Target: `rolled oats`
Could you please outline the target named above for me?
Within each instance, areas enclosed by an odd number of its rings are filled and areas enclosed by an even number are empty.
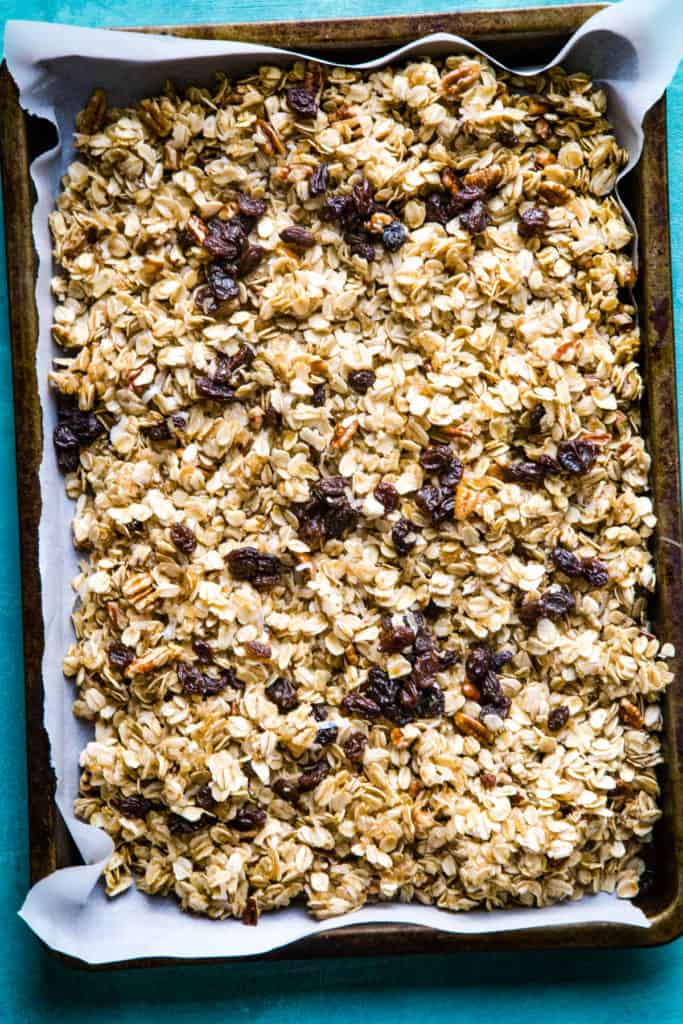
[[[624,159],[605,117],[605,94],[584,75],[555,69],[528,83],[532,96],[478,57],[456,56],[372,72],[264,67],[243,81],[145,99],[130,109],[109,109],[99,89],[77,122],[79,159],[68,169],[51,223],[56,261],[54,337],[64,350],[50,377],[60,401],[57,452],[74,505],[73,540],[82,555],[73,643],[63,664],[75,687],[75,712],[95,725],[83,755],[78,815],[112,835],[116,849],[104,875],[112,897],[134,883],[147,894],[174,894],[187,911],[256,923],[261,912],[301,899],[322,919],[356,909],[368,900],[418,900],[452,910],[547,904],[601,890],[632,898],[644,866],[639,854],[660,814],[655,766],[661,761],[659,697],[671,677],[664,660],[674,652],[648,632],[645,593],[655,585],[648,543],[655,525],[640,425],[636,313],[620,290],[634,281],[629,232],[612,189]]]

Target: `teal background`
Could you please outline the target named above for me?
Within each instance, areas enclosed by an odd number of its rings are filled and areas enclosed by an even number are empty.
[[[661,949],[609,952],[464,955],[184,967],[91,974],[64,967],[44,951],[16,915],[28,885],[28,861],[20,597],[13,420],[22,410],[13,411],[4,265],[0,266],[0,1024],[44,1021],[130,1024],[168,1019],[175,1024],[300,1024],[365,1024],[431,1024],[448,1020],[486,1024],[499,1015],[508,1024],[532,1022],[611,1024],[683,1022],[683,940]],[[125,0],[0,0],[0,23],[11,18],[39,19],[91,26],[292,19],[534,6],[509,0],[319,0],[315,6],[300,0],[219,0],[211,5],[189,0],[182,6],[167,0],[148,0],[144,5]],[[679,184],[683,176],[683,68],[668,91],[670,197],[679,380],[683,380],[683,208]],[[0,238],[0,260],[5,240]]]

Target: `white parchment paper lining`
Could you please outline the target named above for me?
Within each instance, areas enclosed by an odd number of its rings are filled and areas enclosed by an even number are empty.
[[[322,930],[358,923],[410,923],[458,933],[494,932],[585,922],[617,922],[641,928],[649,927],[646,916],[631,903],[603,894],[549,908],[453,913],[417,905],[380,904],[331,921],[317,923],[299,906],[263,916],[255,929],[234,921],[218,922],[182,914],[172,899],[150,898],[133,888],[111,902],[97,882],[113,844],[104,832],[76,820],[71,807],[78,788],[78,755],[90,738],[90,730],[71,715],[72,690],[61,673],[61,659],[73,637],[70,619],[74,595],[69,582],[78,570],[70,536],[71,504],[65,496],[49,439],[56,421],[46,379],[56,351],[50,332],[53,305],[50,290],[52,263],[47,219],[59,189],[59,179],[74,156],[71,140],[75,117],[96,85],[105,87],[110,105],[125,106],[158,91],[168,76],[179,83],[208,82],[217,69],[237,78],[263,62],[284,63],[301,54],[233,42],[206,42],[30,22],[8,22],[5,35],[5,54],[24,108],[55,123],[60,143],[33,163],[32,174],[37,194],[32,227],[40,265],[36,292],[40,323],[37,375],[42,406],[45,449],[40,475],[43,505],[39,540],[45,646],[43,665],[46,723],[57,780],[57,803],[86,865],[59,870],[33,887],[20,914],[39,937],[56,950],[95,964],[145,957],[223,957],[261,953]],[[629,168],[638,160],[642,145],[641,118],[670,82],[683,52],[683,4],[678,0],[625,0],[588,20],[552,63],[591,73],[608,90],[611,117],[619,139],[630,155]],[[359,67],[379,67],[406,56],[480,50],[459,37],[437,33]]]

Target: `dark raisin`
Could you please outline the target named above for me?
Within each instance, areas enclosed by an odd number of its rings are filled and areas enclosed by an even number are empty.
[[[352,691],[342,699],[341,706],[343,710],[354,716],[368,720],[372,720],[380,716],[381,712],[380,706],[372,699],[363,695],[357,691]]]
[[[171,439],[172,435],[167,421],[165,419],[145,427],[140,428],[143,435],[156,442],[164,442]]]
[[[452,194],[451,199],[451,204],[453,209],[458,212],[465,210],[476,202],[482,202],[485,198],[486,192],[482,189],[475,186],[466,186]]]
[[[316,788],[319,783],[328,775],[330,770],[329,766],[325,760],[322,760],[303,771],[299,776],[297,785],[300,792],[308,792]]]
[[[313,406],[318,408],[324,406],[326,401],[326,387],[324,383],[319,383],[314,386],[311,402]]]
[[[171,422],[175,430],[181,432],[185,430],[187,426],[187,414],[183,413],[176,413],[171,418]]]
[[[406,711],[412,713],[417,709],[420,699],[420,691],[412,678],[408,677],[402,684],[398,691],[397,699],[401,707]]]
[[[238,204],[240,213],[249,218],[255,221],[261,218],[264,214],[268,205],[265,200],[256,198],[249,197],[241,193],[238,197]]]
[[[134,649],[120,642],[113,642],[108,649],[108,658],[109,662],[112,667],[123,671],[132,663],[135,658],[135,653]]]
[[[223,669],[218,677],[203,675],[203,690],[204,696],[214,696],[222,692],[229,686],[238,689],[242,689],[242,685],[237,679],[232,669]]]
[[[267,814],[263,809],[252,803],[246,803],[239,808],[232,819],[227,822],[228,827],[240,832],[252,832],[260,829],[264,824],[267,819]]]
[[[213,263],[209,265],[207,272],[207,281],[212,294],[217,301],[221,302],[236,298],[239,294],[239,289],[233,272],[229,272],[221,263]]]
[[[182,662],[177,665],[177,676],[185,694],[199,696],[204,696],[205,690],[205,680],[203,674],[195,667],[187,663]]]
[[[386,226],[382,233],[382,243],[385,249],[391,252],[397,252],[405,243],[408,236],[407,228],[399,221],[395,220]]]
[[[232,577],[241,581],[248,581],[258,589],[268,589],[279,583],[284,570],[284,565],[278,557],[267,554],[263,554],[253,547],[247,547],[235,549],[229,553],[226,560]]]
[[[461,215],[460,220],[461,224],[466,230],[472,234],[478,234],[483,232],[490,224],[490,217],[485,203],[480,200],[476,200],[471,206],[467,212]]]
[[[439,474],[439,480],[444,487],[451,488],[455,488],[462,478],[464,472],[464,468],[462,463],[458,457],[454,456],[450,463],[441,470]]]
[[[174,812],[170,812],[167,817],[167,826],[172,835],[186,835],[191,834],[206,827],[211,824],[213,819],[203,814],[198,821],[190,821],[179,815]]]
[[[304,87],[293,87],[288,89],[286,97],[287,104],[292,112],[303,118],[312,118],[316,116],[319,108],[314,94]]]
[[[319,729],[316,735],[316,744],[323,746],[327,746],[336,742],[338,734],[338,726],[331,723],[327,723]]]
[[[563,588],[559,588],[556,590],[548,591],[541,595],[539,601],[543,614],[549,617],[561,616],[574,609],[575,605],[575,600],[572,593]]]
[[[412,645],[415,639],[415,633],[411,627],[403,623],[394,624],[390,615],[382,620],[379,647],[381,651],[389,653],[396,653]]]
[[[350,195],[344,195],[338,194],[327,197],[320,211],[320,219],[326,222],[340,221],[345,223],[351,214],[356,217],[355,205]]]
[[[493,669],[496,673],[515,657],[514,656],[512,651],[508,650],[503,650],[493,655],[492,661]]]
[[[211,315],[218,309],[219,303],[214,295],[212,290],[207,284],[197,289],[194,299],[196,307],[205,315]]]
[[[417,540],[415,533],[416,527],[408,520],[402,517],[394,525],[391,532],[392,541],[398,555],[403,557],[408,555],[415,545]]]
[[[319,722],[326,720],[328,712],[327,705],[323,702],[317,702],[312,705],[311,710],[311,714],[314,719]]]
[[[438,486],[431,484],[426,484],[416,492],[415,502],[418,507],[426,516],[431,517],[437,510],[442,500],[443,496],[441,490]]]
[[[263,426],[270,429],[274,429],[278,430],[282,428],[283,422],[282,413],[275,409],[272,403],[269,401],[263,417]]]
[[[580,559],[570,551],[558,545],[552,550],[551,557],[554,565],[566,575],[570,577],[580,577],[582,574],[582,564]]]
[[[376,255],[374,246],[365,233],[361,232],[357,232],[348,234],[347,239],[349,246],[352,255],[357,255],[368,262],[374,261]]]
[[[422,689],[430,687],[435,681],[434,677],[441,669],[441,661],[436,651],[431,651],[417,657],[414,663],[412,677],[418,687]]]
[[[364,395],[373,387],[376,379],[376,374],[370,370],[355,370],[348,373],[347,381],[350,387],[358,393]]]
[[[537,461],[528,460],[515,463],[506,464],[501,467],[503,479],[507,482],[512,482],[530,485],[539,485],[543,483],[546,477],[546,467]]]
[[[245,646],[248,653],[256,660],[269,660],[272,656],[272,650],[269,644],[258,641],[246,641]]]
[[[428,688],[421,691],[420,697],[417,709],[418,716],[424,718],[442,717],[445,709],[445,700],[443,692],[436,683]]]
[[[309,180],[309,195],[313,198],[320,196],[326,192],[329,182],[329,169],[327,164],[321,162],[313,171]]]
[[[216,802],[212,794],[211,788],[210,784],[207,783],[200,786],[194,798],[194,803],[205,810],[210,810],[215,806]]]
[[[133,794],[122,798],[116,802],[116,806],[124,816],[133,819],[143,819],[154,807],[153,802],[140,794]]]
[[[478,646],[471,650],[465,662],[465,670],[468,680],[472,683],[478,686],[492,669],[492,661],[491,652],[486,648],[482,646]]]
[[[537,600],[530,600],[522,604],[518,611],[520,621],[529,628],[533,628],[539,620],[543,616],[543,612],[539,603]]]
[[[359,216],[364,220],[370,217],[374,208],[374,190],[368,179],[364,178],[352,187],[352,198]]]
[[[243,925],[253,927],[258,925],[259,916],[258,905],[255,897],[249,896],[246,901],[244,909],[241,916],[241,921]]]
[[[248,243],[240,259],[238,267],[241,276],[245,276],[253,271],[262,261],[266,253],[265,247],[255,243]]]
[[[212,662],[214,657],[214,653],[210,644],[206,641],[196,636],[192,641],[192,647],[199,661],[205,664],[208,664]]]
[[[209,400],[215,401],[221,404],[229,404],[235,401],[235,389],[231,385],[221,382],[209,377],[201,377],[196,379],[195,384],[198,395],[202,398]]]
[[[538,457],[537,463],[544,469],[546,475],[557,475],[562,472],[561,468],[557,460],[547,454],[543,454]]]
[[[382,504],[386,512],[393,512],[398,508],[399,502],[399,495],[397,489],[390,483],[386,482],[382,482],[378,484],[373,493],[376,500]]]
[[[543,418],[545,414],[545,407],[541,404],[537,404],[532,409],[529,415],[528,422],[528,430],[530,434],[536,434],[540,429]]]
[[[449,465],[454,457],[454,453],[452,447],[447,444],[434,444],[423,449],[418,460],[422,468],[431,473],[438,473]]]
[[[562,470],[573,475],[582,475],[588,473],[595,463],[597,456],[597,446],[589,440],[575,439],[561,442],[558,446],[557,460]]]
[[[494,671],[489,670],[481,680],[476,684],[480,692],[482,704],[495,704],[502,695],[501,686],[497,676]]]
[[[197,545],[197,539],[192,529],[182,524],[174,523],[171,527],[170,533],[171,539],[176,548],[184,554],[189,556],[193,553]]]
[[[283,714],[297,708],[299,703],[296,688],[289,680],[284,677],[277,677],[274,681],[265,688],[266,695],[278,708]]]
[[[284,229],[280,233],[280,238],[286,243],[298,249],[304,250],[314,247],[316,243],[315,236],[307,229],[296,225],[292,225]]]
[[[63,473],[74,472],[79,468],[80,462],[80,447],[76,438],[73,432],[67,424],[59,424],[55,429],[53,435],[53,441],[56,452],[58,466]]]
[[[606,565],[596,558],[587,558],[582,560],[581,567],[582,575],[585,580],[591,587],[600,588],[606,586],[609,581],[609,574]]]
[[[309,500],[294,507],[294,511],[299,521],[299,535],[309,546],[318,547],[331,539],[340,539],[350,530],[355,528],[359,517],[357,510],[352,506],[346,492],[346,480],[340,476],[320,478],[310,489],[311,496]]]
[[[284,778],[276,779],[272,784],[273,792],[282,799],[294,805],[298,804],[299,792],[296,786]]]
[[[427,222],[435,222],[445,226],[453,217],[455,213],[451,200],[450,194],[446,192],[433,192],[426,197],[425,208],[425,218]]]
[[[525,238],[530,238],[536,236],[540,236],[545,232],[548,222],[548,214],[546,210],[538,207],[531,207],[526,210],[520,215],[520,219],[518,225],[518,231],[519,235]]]
[[[362,761],[364,753],[368,743],[367,736],[361,732],[357,731],[350,734],[343,745],[343,749],[346,756],[349,760],[357,762]]]
[[[562,705],[551,710],[548,716],[548,727],[550,731],[555,732],[560,731],[566,724],[569,718],[569,710],[567,706]]]
[[[248,228],[236,218],[226,222],[214,216],[207,224],[208,231],[203,243],[204,248],[217,260],[224,260],[232,264],[238,263],[245,247]],[[209,274],[209,283],[217,298],[221,300],[231,296],[221,296],[217,294]],[[212,266],[220,266],[220,264],[212,264]]]
[[[80,447],[84,447],[92,443],[105,432],[105,428],[92,411],[80,409],[74,400],[68,400],[64,396],[60,396],[58,407],[58,421],[68,426],[76,442]]]
[[[450,650],[440,652],[438,656],[439,657],[440,671],[443,671],[453,666],[458,660],[458,655],[456,651]]]

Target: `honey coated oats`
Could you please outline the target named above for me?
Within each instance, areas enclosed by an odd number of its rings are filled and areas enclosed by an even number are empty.
[[[75,712],[95,725],[83,755],[78,815],[109,833],[117,846],[105,873],[111,896],[134,884],[147,893],[174,893],[185,910],[255,923],[260,912],[302,899],[317,918],[337,915],[377,900],[416,900],[452,910],[547,904],[601,890],[634,897],[643,868],[641,849],[659,815],[655,766],[661,761],[659,696],[670,679],[667,650],[647,629],[646,595],[655,582],[648,542],[655,525],[639,411],[638,329],[627,289],[634,282],[630,234],[613,191],[624,158],[605,116],[605,96],[586,76],[555,69],[532,81],[495,72],[483,58],[460,55],[367,73],[296,63],[289,71],[266,66],[239,82],[164,94],[115,111],[98,89],[77,122],[76,150],[51,220],[56,263],[54,337],[64,351],[51,376],[59,405],[55,452],[75,507],[72,536],[80,555],[74,642],[63,663],[76,688]]]

